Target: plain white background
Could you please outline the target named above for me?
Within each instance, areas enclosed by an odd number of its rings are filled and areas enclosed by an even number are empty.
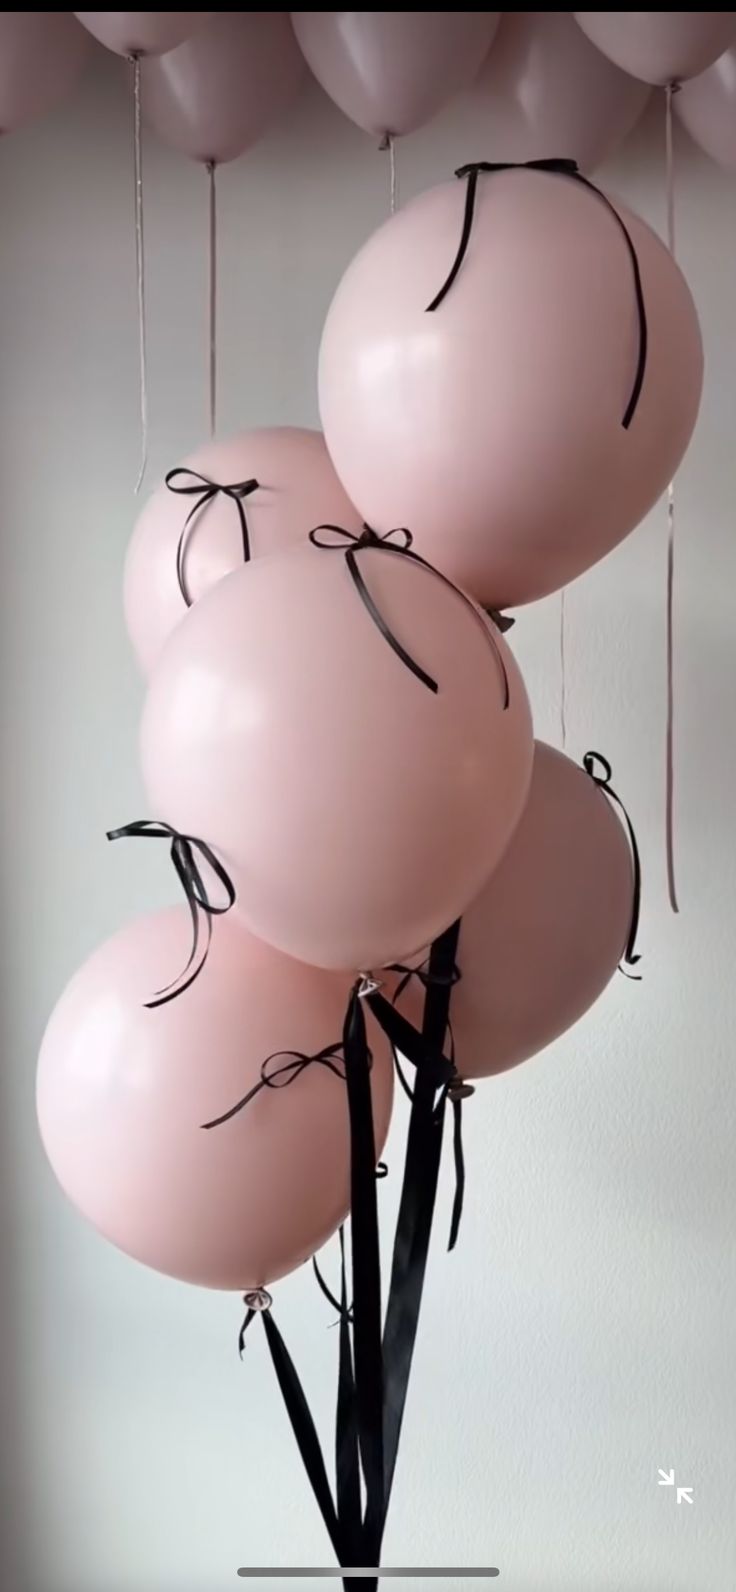
[[[734,1194],[735,738],[733,672],[736,185],[678,139],[678,247],[701,313],[708,369],[701,422],[678,484],[678,827],[682,912],[677,922],[666,912],[662,832],[664,505],[623,547],[569,592],[569,751],[605,750],[639,828],[644,860],[643,984],[617,979],[591,1017],[540,1059],[479,1089],[466,1114],[469,1191],[462,1241],[452,1258],[442,1253],[452,1180],[446,1173],[384,1561],[388,1564],[496,1564],[510,1592],[730,1592],[736,1576],[736,1451]],[[166,860],[149,847],[107,848],[105,828],[145,814],[135,754],[141,689],[122,628],[120,586],[138,456],[130,108],[122,69],[101,58],[73,104],[0,146],[1,475],[2,1045],[0,1080],[0,1234],[2,1273],[3,1586],[16,1592],[227,1592],[239,1564],[329,1564],[329,1549],[299,1466],[258,1331],[238,1362],[239,1299],[191,1290],[146,1271],[105,1245],[63,1202],[37,1144],[33,1100],[35,1057],[46,1016],[71,972],[106,934],[173,893]],[[387,161],[312,88],[252,155],[221,173],[221,427],[316,420],[315,365],[321,322],[344,265],[388,209]],[[152,484],[205,434],[205,175],[148,139],[145,148]],[[337,1345],[329,1311],[307,1272],[278,1287],[278,1313],[329,1441]],[[476,96],[398,149],[403,197],[493,151],[489,108]],[[527,677],[540,736],[559,739],[558,607],[555,598],[521,615],[512,639]],[[604,178],[658,228],[664,221],[661,116],[655,107]],[[405,1114],[399,1105],[380,1197],[388,1233],[396,1199]],[[695,1489],[692,1508],[656,1485],[659,1466]]]

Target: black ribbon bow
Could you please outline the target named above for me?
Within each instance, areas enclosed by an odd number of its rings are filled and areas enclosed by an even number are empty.
[[[638,256],[630,233],[622,217],[607,195],[580,171],[575,160],[564,158],[551,158],[524,162],[479,162],[467,164],[457,169],[455,175],[461,179],[467,179],[465,207],[461,236],[454,262],[446,279],[436,296],[427,307],[428,312],[434,312],[447,296],[460,270],[468,248],[472,231],[479,175],[509,170],[524,169],[565,176],[577,182],[599,198],[615,219],[625,241],[631,263],[638,319],[638,357],[632,389],[622,421],[622,428],[628,429],[634,416],[642,389],[646,368],[648,333],[646,310]]]
[[[172,493],[195,497],[196,501],[186,517],[177,546],[176,568],[178,584],[184,601],[188,607],[192,607],[192,599],[187,588],[184,566],[185,555],[192,529],[197,518],[218,495],[223,495],[232,501],[237,511],[241,535],[244,563],[249,562],[251,557],[250,539],[244,504],[244,500],[258,488],[259,482],[255,479],[229,484],[218,483],[186,467],[178,467],[168,472],[165,478],[165,484]]]
[[[225,868],[208,844],[201,839],[183,834],[163,822],[140,820],[107,832],[107,839],[111,841],[127,837],[167,839],[171,842],[170,856],[185,895],[192,923],[192,946],[186,966],[172,982],[156,992],[153,999],[144,1004],[152,1010],[174,999],[192,985],[201,972],[207,959],[212,936],[212,919],[230,910],[236,899],[235,889]],[[216,904],[210,898],[196,853],[222,886],[226,898],[224,904]],[[205,923],[205,943],[200,953],[201,917]]]
[[[638,932],[641,906],[641,867],[640,856],[633,824],[624,803],[611,786],[612,767],[603,755],[594,751],[588,751],[583,758],[583,768],[596,785],[601,789],[609,800],[617,806],[623,817],[630,845],[634,880],[631,923],[620,970],[628,977],[637,981],[641,979],[641,974],[632,974],[626,970],[635,966],[641,961],[641,956],[635,949]],[[598,773],[597,764],[602,771]]]
[[[435,695],[439,690],[438,683],[408,652],[389,627],[369,591],[358,562],[358,554],[365,549],[372,549],[408,559],[427,570],[458,596],[481,627],[493,650],[503,683],[503,709],[508,709],[510,697],[508,677],[502,654],[480,611],[466,594],[439,570],[412,549],[413,537],[407,527],[397,527],[381,535],[365,524],[361,534],[357,535],[339,526],[327,523],[315,527],[309,534],[310,543],[322,550],[342,552],[353,583],[371,618],[388,644],[409,670]],[[327,539],[320,539],[320,533],[327,533]]]
[[[205,1130],[219,1126],[232,1119],[264,1089],[278,1089],[288,1086],[307,1069],[314,1064],[322,1065],[345,1082],[345,1070],[341,1043],[324,1047],[315,1054],[309,1055],[303,1052],[290,1050],[274,1052],[266,1058],[262,1065],[260,1079],[239,1101],[220,1116],[202,1125]],[[275,1066],[271,1065],[282,1058],[282,1065]]]

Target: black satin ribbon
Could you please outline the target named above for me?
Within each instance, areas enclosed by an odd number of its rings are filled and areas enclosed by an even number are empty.
[[[622,217],[605,193],[581,172],[573,159],[550,158],[525,162],[479,162],[467,164],[457,169],[455,175],[461,179],[467,179],[465,206],[461,236],[454,262],[444,283],[427,308],[427,312],[436,311],[449,292],[462,266],[470,241],[474,217],[479,175],[516,169],[526,169],[568,177],[584,187],[600,199],[617,223],[625,242],[631,264],[638,320],[638,353],[634,381],[622,421],[622,428],[628,429],[634,416],[642,390],[646,368],[648,340],[648,324],[639,261],[633,240]]]
[[[417,1069],[395,1241],[383,1339],[384,1383],[383,1422],[384,1450],[384,1524],[391,1493],[419,1317],[439,1173],[445,1106],[435,1107],[437,1077],[447,1079],[447,1062],[444,1053],[460,924],[456,923],[432,944],[422,1029],[423,1059]],[[374,1011],[376,995],[366,997]],[[396,1010],[386,1001],[389,1012]]]
[[[341,1044],[323,1047],[318,1053],[310,1055],[298,1051],[286,1050],[272,1053],[262,1063],[260,1080],[238,1101],[221,1115],[202,1125],[205,1130],[220,1126],[233,1118],[264,1089],[278,1089],[288,1086],[308,1068],[315,1064],[324,1066],[335,1075],[345,1081],[345,1071]],[[275,1067],[271,1064],[284,1057],[282,1065]],[[369,1067],[372,1059],[369,1052]]]
[[[504,711],[509,707],[509,681],[502,654],[480,611],[466,594],[433,565],[412,550],[412,534],[406,527],[398,527],[380,535],[366,525],[359,536],[339,526],[327,523],[315,527],[308,536],[314,546],[322,550],[342,552],[353,583],[374,623],[393,651],[422,684],[436,695],[439,690],[438,683],[408,652],[389,627],[369,591],[358,563],[358,553],[368,548],[409,559],[430,572],[461,599],[483,631],[491,646],[502,678]],[[331,540],[320,539],[320,533],[327,533]]]
[[[244,563],[249,562],[251,557],[250,539],[244,504],[244,500],[258,488],[259,482],[254,478],[243,482],[226,484],[214,482],[207,477],[185,467],[178,467],[168,472],[165,478],[165,485],[174,493],[197,498],[185,520],[177,546],[176,565],[177,578],[182,597],[188,608],[193,604],[186,583],[184,562],[190,534],[197,518],[219,494],[232,500],[237,511],[240,529]]]
[[[257,1314],[261,1316],[273,1365],[284,1403],[310,1485],[332,1544],[338,1563],[347,1564],[346,1550],[348,1546],[337,1513],[317,1432],[300,1379],[282,1336],[273,1317],[270,1299],[267,1305],[260,1304],[255,1308],[248,1303],[250,1299],[262,1296],[262,1290],[256,1290],[253,1295],[245,1295],[247,1311],[240,1335],[240,1348],[242,1353],[245,1334]]]
[[[594,751],[588,751],[583,758],[583,768],[592,780],[617,807],[623,817],[631,849],[634,884],[631,922],[625,950],[622,959],[621,971],[628,977],[636,981],[641,980],[641,975],[627,972],[641,961],[641,956],[635,949],[639,925],[641,905],[641,866],[639,850],[633,825],[624,803],[611,786],[612,767],[603,755]],[[602,772],[597,771],[598,764]]]
[[[192,923],[192,944],[189,958],[182,972],[169,984],[156,992],[154,998],[144,1004],[149,1009],[154,1009],[176,998],[192,985],[205,966],[211,942],[213,918],[223,915],[233,907],[236,897],[234,886],[223,864],[205,841],[179,832],[165,823],[151,820],[139,820],[107,832],[108,841],[131,837],[169,840],[171,859],[185,895]],[[226,898],[223,904],[213,902],[208,893],[197,854],[222,886]],[[200,951],[201,919],[205,920],[204,944]]]
[[[351,1151],[351,1241],[355,1402],[359,1449],[365,1486],[365,1506],[362,1537],[363,1565],[378,1565],[386,1508],[384,1477],[383,1379],[381,1281],[375,1166],[376,1156],[370,1078],[370,1064],[363,1000],[368,998],[362,978],[353,986],[347,1008],[343,1030],[343,1045],[350,1125]],[[368,1580],[369,1592],[376,1592],[377,1581]]]

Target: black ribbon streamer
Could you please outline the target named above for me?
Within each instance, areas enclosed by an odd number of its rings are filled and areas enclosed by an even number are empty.
[[[485,634],[492,648],[503,682],[503,709],[509,707],[509,681],[502,654],[496,643],[491,630],[470,598],[437,568],[412,550],[412,534],[406,527],[398,527],[380,535],[366,525],[359,536],[339,526],[327,523],[315,527],[309,534],[310,542],[320,550],[342,552],[353,583],[372,620],[393,651],[422,684],[436,695],[439,690],[438,683],[408,652],[389,627],[369,591],[358,562],[358,553],[368,548],[409,559],[430,572],[461,599]],[[323,531],[331,539],[319,539]]]
[[[623,817],[630,844],[634,879],[632,914],[628,938],[622,961],[621,971],[632,980],[641,980],[641,975],[625,971],[641,962],[641,956],[635,949],[638,932],[641,906],[641,866],[639,850],[633,825],[624,803],[611,786],[612,766],[603,755],[594,751],[588,751],[583,758],[583,769],[610,801],[616,805]],[[598,773],[597,764],[602,771]]]
[[[212,921],[214,917],[224,915],[235,904],[235,890],[227,871],[208,844],[201,839],[183,834],[163,822],[140,820],[107,832],[108,841],[131,837],[169,840],[171,858],[185,895],[192,923],[192,946],[188,960],[182,972],[169,984],[157,991],[153,999],[145,1003],[147,1008],[154,1009],[176,998],[193,984],[206,963],[212,936]],[[210,899],[196,853],[222,886],[226,898],[224,904],[216,904]],[[203,917],[205,926],[204,945],[200,952],[201,922]]]
[[[444,1116],[443,1102],[435,1109],[436,1080],[446,1075],[447,1063],[443,1051],[446,1036],[460,924],[456,923],[435,941],[432,946],[422,1031],[423,1060],[417,1069],[395,1241],[383,1339],[384,1385],[383,1420],[384,1476],[384,1523],[390,1498],[420,1310],[439,1172]],[[373,1010],[378,997],[374,994],[367,996]],[[389,1012],[395,1010],[385,1001]]]
[[[250,539],[244,504],[244,500],[258,488],[259,482],[255,479],[229,484],[218,483],[188,468],[178,467],[166,473],[165,485],[174,493],[197,498],[186,517],[177,546],[176,567],[178,584],[184,601],[188,607],[192,607],[192,599],[187,588],[184,566],[185,556],[191,532],[198,517],[218,495],[223,495],[232,501],[237,511],[241,536],[244,562],[249,562],[251,557]]]
[[[648,339],[647,316],[638,258],[632,238],[622,217],[605,193],[581,172],[573,159],[551,158],[524,162],[479,162],[467,164],[457,169],[455,175],[461,179],[467,179],[465,206],[461,235],[455,259],[446,280],[427,308],[428,312],[436,311],[449,292],[462,266],[470,241],[474,218],[478,180],[481,174],[490,174],[513,169],[527,169],[568,177],[589,190],[604,204],[617,223],[625,242],[631,263],[638,320],[638,353],[634,381],[622,421],[622,428],[628,429],[634,416],[642,390],[646,367]]]

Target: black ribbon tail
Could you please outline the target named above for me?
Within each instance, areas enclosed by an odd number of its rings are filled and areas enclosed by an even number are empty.
[[[436,1068],[419,1063],[417,1069],[395,1241],[383,1341],[384,1365],[384,1470],[385,1490],[384,1519],[391,1493],[418,1324],[438,1182],[444,1119],[444,1094],[435,1108]],[[427,1054],[438,1061],[443,1056],[460,925],[456,923],[434,942],[431,950],[423,1026],[423,1038]]]
[[[629,932],[620,970],[625,976],[633,981],[641,981],[641,975],[626,971],[641,962],[641,954],[636,951],[641,909],[642,877],[640,854],[633,824],[624,802],[611,786],[612,766],[603,755],[594,751],[588,751],[583,758],[583,769],[610,801],[615,804],[622,816],[630,845],[633,875],[633,894],[632,911]],[[603,773],[597,773],[596,764],[601,766]]]
[[[453,1111],[453,1144],[455,1171],[455,1188],[448,1245],[448,1252],[452,1252],[456,1245],[459,1233],[464,1202],[465,1186],[465,1166],[462,1133],[462,1099],[450,1097]]]
[[[344,1230],[341,1226],[339,1233],[341,1257],[341,1270],[339,1366],[336,1418],[336,1438],[335,1457],[337,1510],[344,1556],[341,1563],[359,1566],[363,1564],[363,1539],[358,1424],[347,1287]]]
[[[630,428],[641,395],[646,369],[648,346],[648,322],[640,267],[636,248],[625,221],[605,192],[582,173],[574,160],[563,158],[548,158],[524,162],[476,162],[458,168],[455,175],[467,181],[462,231],[455,258],[446,280],[427,308],[427,312],[436,311],[452,287],[463,264],[470,241],[475,213],[479,175],[517,169],[534,170],[568,177],[587,189],[604,204],[616,222],[625,241],[632,271],[638,323],[638,348],[636,368],[633,383],[621,424],[624,429]]]
[[[370,1061],[362,999],[356,982],[348,1004],[343,1033],[343,1049],[350,1121],[351,1153],[351,1220],[354,1370],[359,1443],[366,1493],[363,1539],[365,1563],[377,1565],[385,1512],[382,1410],[383,1402],[383,1372],[381,1326],[381,1277],[375,1169],[376,1159],[370,1078]]]
[[[270,1310],[263,1311],[264,1328],[275,1372],[306,1474],[339,1563],[344,1564],[340,1528],[318,1436],[304,1392],[293,1362]]]

